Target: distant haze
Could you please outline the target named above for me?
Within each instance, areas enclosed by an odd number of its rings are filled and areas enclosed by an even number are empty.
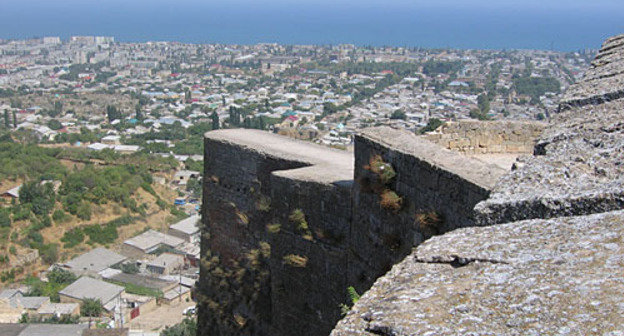
[[[570,0],[516,1],[507,0],[491,1],[480,0],[392,1],[319,0],[233,1],[96,0],[0,0],[0,38],[26,38],[38,36],[105,35],[113,36],[120,41],[174,40],[179,42],[250,44],[261,42],[275,42],[285,44],[327,44],[354,43],[360,45],[492,49],[552,49],[570,51],[588,48],[597,48],[606,37],[624,32],[624,1],[597,0],[591,1]]]

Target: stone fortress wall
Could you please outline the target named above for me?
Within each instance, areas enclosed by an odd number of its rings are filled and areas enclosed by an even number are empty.
[[[448,149],[468,154],[496,154],[505,153],[532,154],[537,139],[546,127],[546,123],[541,122],[521,121],[486,121],[462,120],[455,122],[447,122],[433,132],[423,135],[426,139]]]
[[[472,210],[477,203],[487,198],[497,179],[505,173],[503,169],[443,148],[409,132],[384,127],[366,130],[356,137],[354,154],[286,138],[265,132],[238,129],[208,132],[205,139],[205,166],[202,240],[201,279],[198,290],[200,331],[205,335],[328,335],[341,317],[340,305],[348,302],[346,290],[352,285],[360,294],[370,288],[374,281],[410,253],[412,248],[432,236],[458,228],[475,225]],[[392,167],[396,176],[382,184],[370,167],[374,158]],[[382,191],[391,191],[400,198],[400,209],[382,207],[381,196]],[[435,214],[437,219],[428,224],[418,219],[427,214]]]

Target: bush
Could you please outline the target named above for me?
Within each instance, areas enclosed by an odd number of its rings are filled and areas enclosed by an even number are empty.
[[[19,204],[21,205],[16,205],[12,207],[13,217],[13,221],[19,221],[29,219],[32,212],[31,213],[31,208],[30,204],[24,205]]]
[[[10,211],[8,209],[2,208],[0,210],[0,227],[10,227],[11,225]]]
[[[42,245],[39,249],[39,253],[41,258],[46,264],[50,264],[51,265],[58,261],[58,253],[59,253],[57,244],[44,244],[46,245]]]
[[[172,206],[170,210],[170,212],[175,218],[178,221],[182,220],[188,217],[188,215],[183,211],[179,209],[175,206]]]
[[[80,228],[75,228],[73,229],[65,232],[61,240],[64,244],[64,248],[71,248],[76,246],[80,244],[84,241],[84,234],[82,229]]]
[[[81,202],[79,206],[77,207],[76,214],[78,218],[85,220],[90,220],[91,218],[91,206],[90,204],[85,202]]]
[[[34,230],[30,230],[30,231],[27,236],[28,241],[31,248],[38,248],[42,243],[43,245],[43,236],[38,232]]]
[[[419,132],[421,134],[425,134],[425,133],[434,131],[445,123],[440,120],[441,119],[435,118],[431,118],[428,122],[426,126],[420,129]]]
[[[122,264],[120,268],[121,269],[123,273],[131,274],[135,274],[139,273],[139,267],[134,263],[125,263],[127,264]]]
[[[41,225],[44,227],[50,227],[52,226],[52,222],[49,216],[48,215],[44,215],[41,219]]]
[[[84,229],[84,233],[89,236],[89,243],[97,243],[103,245],[113,243],[118,238],[117,225],[109,223],[105,225],[100,225],[98,224],[86,226]]]
[[[82,303],[80,308],[81,316],[90,317],[99,317],[101,316],[104,309],[102,304],[99,299],[83,299]]]
[[[159,207],[161,210],[165,210],[167,207],[168,206],[166,202],[159,198],[156,201],[156,203]]]
[[[70,213],[70,214],[75,215],[77,214],[77,210],[79,206],[81,203],[81,198],[80,194],[76,193],[71,193],[64,197],[63,199],[63,203],[64,209]]]
[[[64,222],[67,218],[67,216],[65,212],[63,210],[59,209],[53,212],[52,218],[56,223],[60,223]]]
[[[2,271],[4,272],[0,273],[0,281],[5,282],[10,282],[14,281],[15,277],[15,271],[12,269],[8,271]]]

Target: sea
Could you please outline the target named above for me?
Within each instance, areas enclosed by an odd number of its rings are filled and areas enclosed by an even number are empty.
[[[386,46],[473,49],[542,49],[564,51],[574,51],[599,48],[605,38],[617,34],[624,33],[624,0],[526,0],[522,1],[502,0],[493,1],[449,0],[428,1],[318,0],[277,0],[273,1],[249,0],[170,0],[0,0],[0,39],[17,39],[47,36],[59,36],[66,39],[73,35],[91,35],[114,36],[116,40],[125,42],[170,41],[198,43],[253,44],[257,43],[310,44],[323,45],[349,43],[364,46]]]

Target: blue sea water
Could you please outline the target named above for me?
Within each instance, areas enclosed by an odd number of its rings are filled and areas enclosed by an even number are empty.
[[[571,0],[516,1],[508,0],[489,1],[453,0],[424,1],[322,0],[282,0],[270,1],[232,0],[226,1],[174,0],[0,0],[0,38],[26,38],[38,36],[105,35],[116,37],[118,41],[145,41],[168,40],[198,43],[224,43],[251,44],[261,42],[274,42],[286,44],[327,44],[354,43],[359,45],[496,49],[553,49],[567,51],[598,47],[606,37],[624,32],[624,1],[598,0],[591,1]]]

